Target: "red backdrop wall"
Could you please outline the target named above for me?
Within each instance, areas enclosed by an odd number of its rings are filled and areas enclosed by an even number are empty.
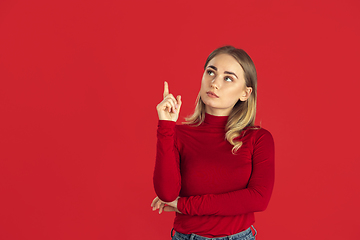
[[[205,59],[214,48],[227,44],[245,49],[254,60],[258,73],[258,109],[257,122],[272,132],[276,143],[276,182],[272,198],[267,211],[255,214],[259,240],[284,239],[356,239],[359,235],[359,143],[359,82],[360,2],[355,0],[329,1],[164,1],[15,1],[1,0],[0,8],[0,239],[144,239],[169,239],[174,213],[157,214],[151,211],[150,204],[155,195],[152,185],[152,177],[155,155],[157,115],[155,107],[162,97],[163,80],[169,81],[171,93],[182,95],[183,103],[181,119],[192,112],[199,87]]]

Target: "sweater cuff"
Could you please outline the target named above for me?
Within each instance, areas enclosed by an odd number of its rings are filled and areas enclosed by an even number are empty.
[[[174,128],[176,124],[176,122],[168,120],[158,120],[158,127],[165,128]]]
[[[187,198],[185,197],[181,197],[178,199],[177,208],[182,214],[186,214],[185,211],[185,203]]]

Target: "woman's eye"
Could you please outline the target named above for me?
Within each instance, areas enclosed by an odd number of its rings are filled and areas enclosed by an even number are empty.
[[[225,77],[225,81],[230,82],[232,82],[232,79],[229,77]]]
[[[214,74],[214,72],[209,70],[208,73],[208,75],[213,76]]]

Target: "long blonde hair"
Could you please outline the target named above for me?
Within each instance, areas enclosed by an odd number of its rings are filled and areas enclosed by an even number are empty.
[[[245,101],[238,100],[231,111],[225,128],[226,132],[225,137],[228,142],[233,145],[232,151],[233,155],[242,145],[242,141],[233,140],[243,134],[244,132],[243,128],[255,125],[256,108],[257,94],[257,75],[254,63],[248,54],[244,50],[235,48],[232,46],[224,46],[213,51],[208,57],[205,63],[204,70],[206,68],[210,60],[219,54],[228,54],[235,58],[242,67],[244,71],[244,75],[246,87],[251,87],[252,91],[250,97]],[[205,115],[205,105],[201,99],[200,94],[199,94],[196,101],[196,106],[193,114],[185,119],[186,120],[185,124],[191,124],[198,126],[204,121]]]

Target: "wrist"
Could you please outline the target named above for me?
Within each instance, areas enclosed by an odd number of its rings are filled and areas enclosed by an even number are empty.
[[[176,122],[175,121],[167,120],[160,120],[159,118],[158,123],[158,127],[164,127],[173,128],[176,124]]]

